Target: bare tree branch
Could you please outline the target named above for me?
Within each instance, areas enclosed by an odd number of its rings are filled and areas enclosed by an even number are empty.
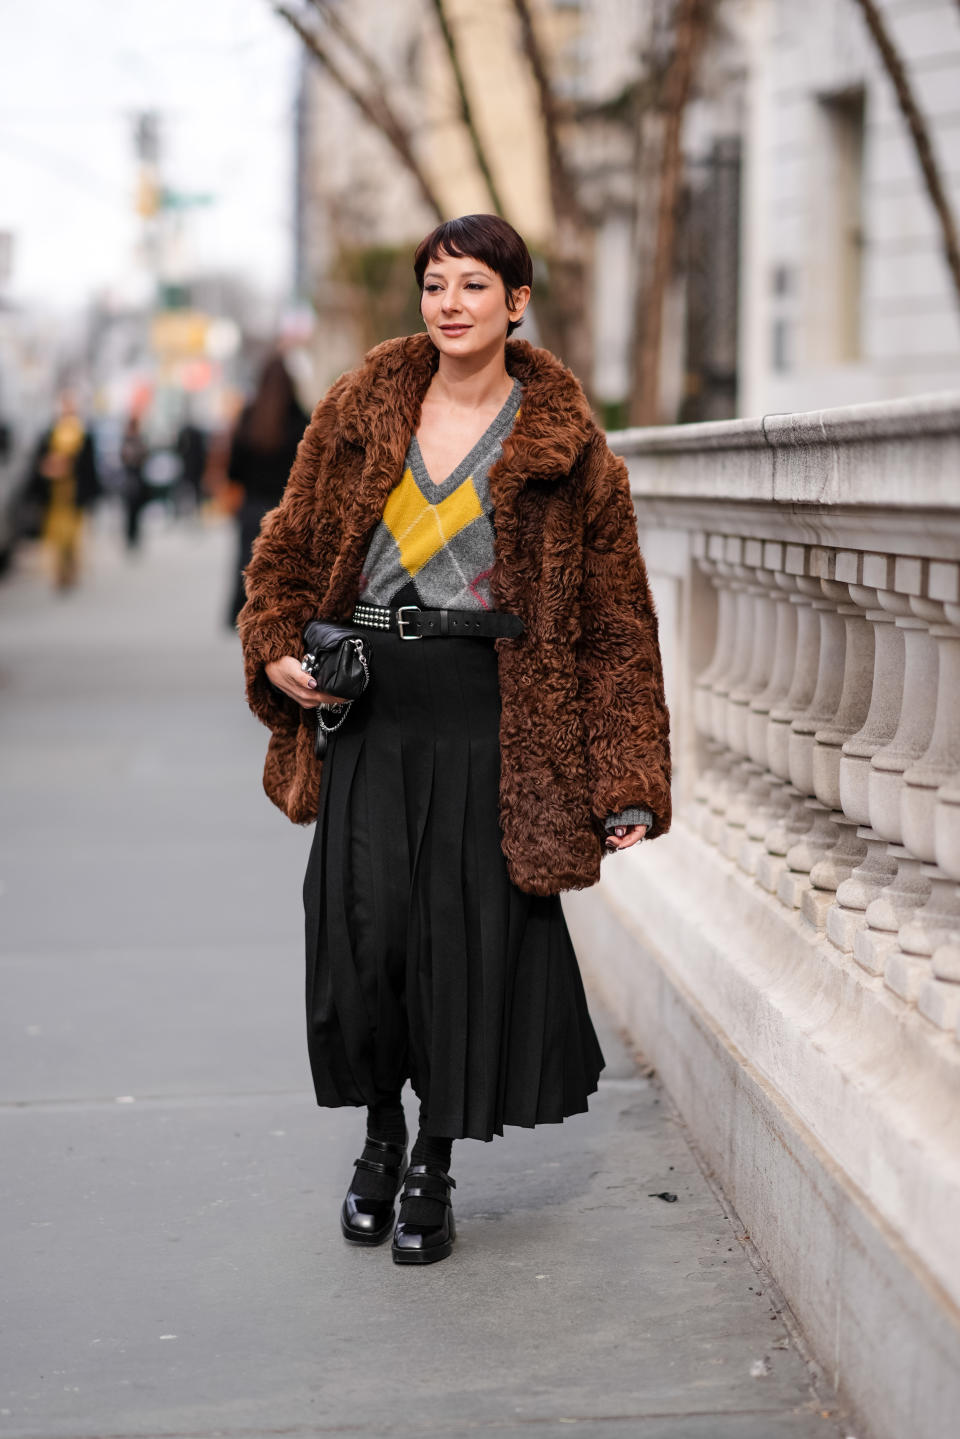
[[[561,139],[561,123],[567,117],[552,85],[547,58],[536,29],[529,0],[512,0],[519,25],[522,47],[529,65],[537,93],[547,156],[547,175],[556,235],[547,252],[547,289],[536,312],[546,346],[557,352],[581,379],[590,393],[593,365],[593,327],[588,296],[593,238],[590,222],[580,198]]]
[[[636,318],[634,379],[629,410],[631,424],[653,424],[658,416],[664,303],[674,264],[677,212],[682,174],[681,145],[683,122],[697,60],[716,0],[676,0],[674,55],[665,78],[663,108],[663,133],[659,176],[656,238],[649,282],[642,292]]]
[[[456,38],[451,27],[444,0],[432,0],[433,6],[450,63],[459,101],[460,117],[468,133],[476,161],[487,188],[495,213],[505,216],[505,208],[492,173],[488,159],[475,122],[467,90]]]
[[[415,181],[423,199],[439,221],[444,218],[444,212],[437,195],[416,156],[410,131],[390,105],[383,91],[373,96],[365,93],[345,73],[318,36],[307,28],[297,14],[282,4],[274,4],[275,12],[287,22],[335,83],[353,102],[368,121],[384,136]]]
[[[879,51],[908,128],[930,198],[939,219],[944,253],[960,303],[960,245],[956,223],[934,154],[929,130],[913,94],[906,69],[874,0],[856,0],[872,37]]]
[[[523,48],[529,62],[538,95],[546,142],[550,191],[555,217],[562,231],[569,225],[581,231],[586,227],[586,220],[560,140],[560,108],[550,77],[545,55],[535,28],[529,0],[512,0],[519,23]]]
[[[342,18],[337,8],[330,4],[330,0],[309,0],[325,22],[332,33],[336,35],[343,45],[365,68],[379,95],[385,94],[389,82],[385,73],[376,59],[361,42]]]

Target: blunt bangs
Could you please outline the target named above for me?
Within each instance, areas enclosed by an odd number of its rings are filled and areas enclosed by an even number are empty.
[[[419,289],[422,294],[427,265],[443,256],[476,259],[501,278],[509,301],[518,289],[525,286],[532,289],[533,271],[532,259],[524,240],[515,229],[499,216],[484,214],[462,216],[442,223],[426,236],[417,248],[414,259],[414,269]],[[508,335],[520,325],[520,321],[509,321]]]

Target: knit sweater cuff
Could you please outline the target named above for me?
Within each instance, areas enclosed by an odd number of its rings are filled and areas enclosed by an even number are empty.
[[[639,807],[631,807],[607,818],[605,822],[605,829],[608,833],[613,831],[616,827],[625,826],[643,825],[649,828],[653,822],[653,815],[648,809]]]

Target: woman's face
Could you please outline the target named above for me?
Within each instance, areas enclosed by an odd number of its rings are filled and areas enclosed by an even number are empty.
[[[421,312],[431,339],[441,353],[452,358],[479,357],[503,347],[508,323],[521,318],[530,296],[529,287],[522,287],[510,297],[513,303],[509,306],[502,278],[481,261],[468,256],[449,256],[441,252],[437,259],[428,261],[424,276]]]

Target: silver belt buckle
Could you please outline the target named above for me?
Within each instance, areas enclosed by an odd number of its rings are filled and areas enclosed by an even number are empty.
[[[399,607],[396,612],[397,618],[397,627],[399,635],[402,640],[418,640],[423,638],[422,634],[408,634],[404,632],[404,625],[413,621],[405,619],[405,614],[417,615],[421,612],[418,606],[408,605]]]

